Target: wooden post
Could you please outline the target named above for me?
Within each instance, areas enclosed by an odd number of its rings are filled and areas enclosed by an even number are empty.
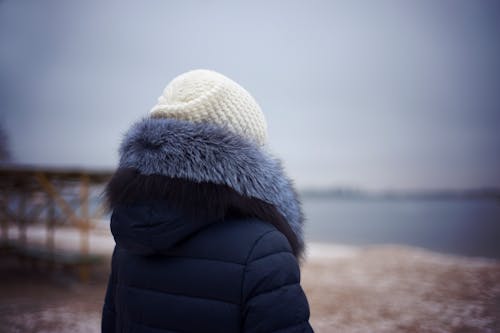
[[[26,199],[26,195],[28,194],[21,192],[18,193],[19,198],[18,204],[19,234],[19,238],[20,244],[24,247],[28,246],[27,245],[27,239],[26,222],[27,222],[25,217]]]
[[[82,174],[81,177],[80,202],[80,213],[81,221],[79,225],[80,229],[80,251],[83,259],[88,256],[89,252],[89,230],[90,226],[89,215],[89,176],[86,174]],[[80,264],[80,279],[84,282],[88,282],[89,278],[89,267],[86,263]]]
[[[53,198],[49,198],[48,200],[47,215],[47,220],[46,241],[46,245],[48,249],[52,256],[55,254],[54,230],[55,222],[55,203]]]

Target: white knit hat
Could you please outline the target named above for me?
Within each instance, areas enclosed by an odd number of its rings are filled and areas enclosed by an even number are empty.
[[[151,117],[163,117],[196,122],[206,122],[224,126],[235,133],[250,139],[260,145],[265,145],[267,138],[267,126],[265,118],[259,106],[252,96],[245,89],[235,82],[223,75],[214,71],[198,69],[187,72],[176,77],[167,85],[157,103],[150,111]]]

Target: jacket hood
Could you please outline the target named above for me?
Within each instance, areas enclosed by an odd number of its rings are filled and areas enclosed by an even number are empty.
[[[146,118],[133,125],[125,135],[121,145],[119,167],[106,191],[110,206],[113,210],[112,221],[112,231],[117,242],[141,253],[148,253],[167,248],[176,242],[205,226],[233,215],[248,215],[273,220],[284,229],[289,229],[297,241],[298,253],[302,251],[304,243],[302,230],[303,218],[299,201],[291,182],[285,175],[280,162],[262,148],[225,128],[205,123],[195,123],[171,119]]]
[[[143,202],[145,203],[122,204],[118,205],[114,208],[111,220],[111,231],[117,243],[131,252],[142,255],[147,255],[165,252],[178,242],[203,227],[208,222],[201,219],[190,219],[188,215],[184,214],[167,202]]]

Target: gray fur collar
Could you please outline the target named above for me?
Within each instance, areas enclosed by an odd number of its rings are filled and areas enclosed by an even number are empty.
[[[262,149],[254,144],[224,128],[204,123],[194,123],[170,119],[157,119],[146,118],[133,125],[125,135],[120,148],[119,168],[134,168],[144,175],[160,175],[200,182],[210,182],[229,186],[241,195],[258,198],[275,206],[288,222],[302,246],[303,244],[303,218],[299,200],[291,182],[285,175],[280,162]]]

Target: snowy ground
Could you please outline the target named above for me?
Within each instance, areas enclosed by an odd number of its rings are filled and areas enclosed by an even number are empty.
[[[491,260],[450,256],[403,246],[378,246],[362,248],[327,244],[309,244],[307,258],[302,267],[302,281],[311,306],[311,322],[317,332],[500,332],[500,262]],[[12,258],[0,256],[0,332],[99,332],[100,312],[107,274],[108,264],[107,260],[95,268],[90,284],[82,285],[69,273],[57,269],[51,273],[44,267],[29,267]],[[91,234],[90,241],[91,247],[95,253],[110,255],[114,243],[109,233],[100,232]],[[77,249],[79,245],[78,235],[70,231],[60,230],[56,236],[57,246],[62,249]],[[31,229],[28,235],[31,242],[42,242],[45,236],[42,229]],[[11,237],[17,237],[12,230]]]

